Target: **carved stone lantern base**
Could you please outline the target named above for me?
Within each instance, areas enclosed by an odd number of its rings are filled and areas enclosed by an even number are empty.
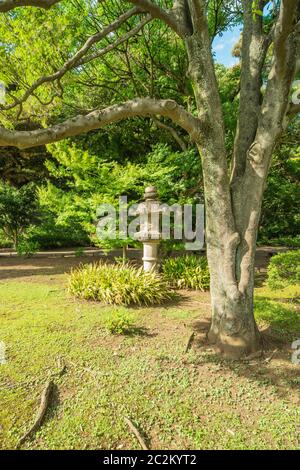
[[[144,271],[148,272],[154,270],[158,270],[158,253],[159,241],[157,240],[158,241],[152,240],[154,241],[147,241],[143,243],[143,261]]]

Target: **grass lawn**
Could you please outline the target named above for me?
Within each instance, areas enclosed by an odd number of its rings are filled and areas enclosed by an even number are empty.
[[[23,449],[140,449],[139,445],[124,421],[124,417],[129,417],[143,433],[151,449],[299,449],[299,426],[300,418],[299,395],[299,366],[291,364],[291,342],[300,338],[300,321],[297,303],[300,293],[299,286],[273,292],[264,287],[256,289],[256,315],[264,334],[267,358],[278,348],[271,360],[254,359],[249,362],[232,362],[221,358],[206,344],[205,336],[209,322],[209,294],[184,292],[181,301],[161,307],[128,309],[137,327],[132,334],[127,336],[111,336],[104,327],[103,319],[112,314],[114,308],[92,303],[74,301],[65,290],[66,275],[42,273],[13,279],[3,279],[0,283],[0,338],[7,346],[7,363],[0,366],[0,448],[5,449],[15,448],[19,439],[32,425],[39,405],[41,393],[49,376],[59,370],[58,359],[64,360],[67,366],[64,376],[54,378],[56,386],[53,399],[40,430],[24,444]],[[186,344],[193,330],[196,336],[191,350],[185,355]]]

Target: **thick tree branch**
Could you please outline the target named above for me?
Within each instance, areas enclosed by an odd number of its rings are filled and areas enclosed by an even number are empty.
[[[31,131],[12,131],[0,127],[0,146],[14,146],[21,149],[43,145],[64,139],[73,136],[88,132],[92,130],[103,128],[105,125],[117,122],[121,120],[138,116],[153,116],[160,115],[170,119],[176,124],[183,128],[189,134],[192,139],[199,142],[201,135],[201,130],[200,121],[173,100],[155,100],[148,98],[141,98],[103,109],[96,110],[84,116],[78,116],[61,123],[48,128]]]
[[[0,12],[7,12],[14,9],[18,7],[29,6],[47,9],[48,9],[55,4],[62,0],[0,0]]]
[[[232,196],[236,225],[238,231],[244,241],[238,248],[237,265],[237,276],[239,280],[239,289],[243,294],[251,281],[254,272],[249,269],[249,264],[255,253],[255,242],[259,221],[262,200],[267,175],[275,145],[284,130],[286,113],[288,109],[290,91],[296,68],[297,51],[299,46],[299,38],[295,26],[299,20],[300,10],[300,0],[281,0],[279,16],[274,31],[274,48],[272,64],[268,79],[266,90],[259,112],[257,129],[252,143],[248,149],[245,170],[242,176],[237,180],[232,188]]]
[[[263,20],[262,16],[257,15],[253,18],[252,3],[248,0],[243,0],[244,18],[244,24],[242,44],[242,59],[240,100],[238,122],[234,150],[232,178],[232,184],[235,184],[235,180],[241,177],[245,171],[247,155],[247,151],[253,142],[257,129],[261,100],[262,72],[264,65],[268,48],[271,40],[263,34]],[[258,7],[261,11],[264,8],[265,0],[260,0]]]
[[[153,18],[156,18],[161,20],[177,33],[182,39],[187,33],[183,23],[180,20],[174,13],[171,9],[171,11],[165,10],[160,7],[150,0],[128,0],[128,1],[148,12],[151,14]]]
[[[193,33],[196,33],[201,34],[207,27],[206,22],[207,24],[207,6],[205,0],[188,0],[188,5],[191,17],[191,21],[193,29]]]
[[[282,0],[281,4],[279,17],[275,28],[274,37],[274,53],[272,66],[269,74],[267,87],[262,106],[257,138],[263,140],[265,132],[271,133],[275,142],[282,131],[283,122],[285,115],[289,108],[289,97],[297,66],[297,62],[300,43],[300,33],[298,27],[300,16],[300,0]]]
[[[84,45],[57,71],[50,75],[41,77],[28,88],[22,97],[18,99],[14,98],[14,102],[7,105],[0,105],[0,110],[9,110],[23,103],[43,84],[59,80],[69,71],[79,65],[85,63],[83,59],[92,46],[100,41],[116,30],[134,15],[140,13],[140,8],[135,7],[126,12],[101,31],[88,38]],[[116,42],[118,43],[94,53],[94,57],[102,56],[118,45],[120,41]],[[134,31],[132,35],[138,32],[141,27],[134,28]],[[91,61],[91,56],[86,62]],[[127,35],[128,39],[131,35]],[[144,25],[145,21],[141,24]],[[147,20],[148,23],[149,18]]]
[[[174,0],[173,4],[173,8],[172,10],[177,19],[178,22],[181,22],[182,26],[183,27],[185,31],[185,35],[189,35],[192,34],[192,25],[189,8],[188,4],[188,0]]]
[[[172,11],[167,11],[163,9],[150,0],[127,0],[132,3],[146,12],[149,12],[153,18],[157,18],[162,20],[176,32],[179,36],[183,37],[185,33],[184,29],[181,24]],[[41,8],[48,9],[55,4],[60,2],[62,0],[0,0],[0,12],[7,12],[14,9],[18,7],[31,6]]]
[[[207,130],[205,140],[210,140],[218,150],[219,161],[222,165],[226,164],[226,159],[224,141],[224,121],[221,103],[212,55],[207,16],[207,5],[206,0],[187,0],[188,4],[191,24],[193,33],[185,40],[189,63],[189,75],[192,81],[199,117],[205,123]]]

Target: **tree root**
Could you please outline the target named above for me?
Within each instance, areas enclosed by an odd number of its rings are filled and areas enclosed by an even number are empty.
[[[38,411],[36,419],[33,425],[29,430],[29,431],[25,433],[19,441],[17,447],[18,448],[23,445],[26,440],[30,437],[40,428],[49,405],[50,399],[54,388],[54,384],[50,379],[46,384],[46,385],[42,393],[41,398],[40,406]]]
[[[271,362],[271,361],[275,355],[278,351],[278,349],[275,349],[270,356],[263,361],[263,362],[267,363]]]
[[[140,444],[143,450],[149,450],[148,446],[146,445],[145,441],[138,430],[129,418],[125,417],[124,419],[128,426],[132,432],[136,437]]]
[[[45,386],[41,395],[41,399],[39,409],[34,423],[30,429],[22,436],[17,445],[18,450],[25,442],[28,439],[41,427],[42,423],[49,406],[54,389],[54,383],[50,378],[47,382]],[[62,358],[57,358],[57,364],[59,368],[58,372],[54,372],[50,377],[54,377],[55,376],[59,378],[66,372],[66,364]]]
[[[187,344],[185,351],[185,354],[189,351],[191,347],[195,337],[195,333],[193,332],[190,336],[188,341]]]

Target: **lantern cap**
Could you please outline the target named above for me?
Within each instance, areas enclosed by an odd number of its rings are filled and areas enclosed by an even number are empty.
[[[152,200],[157,198],[157,190],[155,186],[148,186],[150,187],[146,187],[144,196],[145,198],[145,200]]]

